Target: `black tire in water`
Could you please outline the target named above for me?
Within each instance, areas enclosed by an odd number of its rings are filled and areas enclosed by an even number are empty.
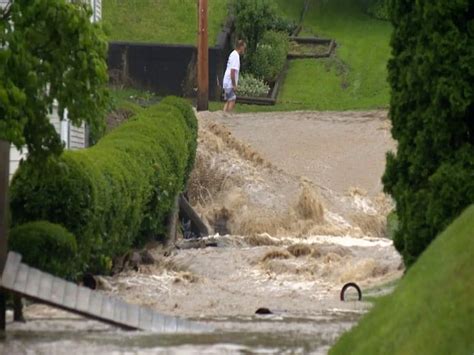
[[[97,281],[95,277],[91,274],[89,273],[87,273],[83,275],[83,279],[82,280],[83,286],[93,290],[96,290],[97,288]]]
[[[263,308],[258,308],[255,313],[255,314],[262,315],[268,315],[273,314],[270,309],[262,307]]]
[[[340,299],[341,301],[345,301],[344,297],[345,293],[348,288],[352,287],[356,289],[358,294],[358,300],[361,301],[362,299],[362,293],[360,288],[356,283],[350,282],[346,284],[345,284],[342,289],[340,293]]]

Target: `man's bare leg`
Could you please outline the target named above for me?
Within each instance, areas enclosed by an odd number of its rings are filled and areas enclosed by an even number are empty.
[[[232,112],[234,110],[236,103],[235,99],[234,101],[229,101],[228,104],[228,112]]]

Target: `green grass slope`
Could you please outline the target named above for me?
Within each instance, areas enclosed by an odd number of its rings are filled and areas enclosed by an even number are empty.
[[[379,300],[372,311],[351,331],[342,336],[330,353],[335,354],[461,354],[470,355],[474,353],[474,205],[467,210],[444,232],[434,241],[402,280],[393,294]]]
[[[304,6],[306,0],[293,0],[289,1],[287,0],[274,0],[276,5],[277,13],[281,16],[285,17],[295,22],[299,22],[301,17],[302,10]]]
[[[389,86],[386,79],[387,75],[386,65],[390,55],[389,42],[392,28],[389,23],[371,18],[364,13],[361,4],[361,0],[310,1],[309,10],[305,17],[303,35],[314,35],[336,39],[338,45],[336,58],[324,60],[301,60],[291,61],[286,79],[281,91],[278,104],[270,107],[239,105],[237,111],[252,111],[329,110],[373,109],[387,107],[389,102]],[[187,44],[195,44],[197,23],[196,0],[103,0],[103,21],[110,40],[144,42]],[[211,0],[209,4],[209,35],[210,45],[215,44],[218,33],[227,16],[229,0]],[[299,20],[305,0],[274,0],[279,13],[294,21]],[[211,109],[220,109],[222,105],[213,103]]]
[[[103,0],[103,21],[110,40],[117,41],[150,42],[172,44],[195,44],[197,40],[197,0]],[[209,5],[209,45],[214,45],[220,30],[227,17],[228,11],[228,0],[210,0]]]
[[[268,107],[245,105],[237,105],[237,112],[266,111],[323,110],[363,110],[381,108],[388,108],[390,93],[387,77],[387,65],[390,55],[390,40],[392,29],[390,22],[377,20],[365,14],[360,0],[332,0],[328,1],[312,1],[305,16],[301,36],[315,36],[335,39],[338,45],[335,57],[321,60],[308,59],[291,61],[287,75],[279,97],[277,105]],[[293,20],[298,19],[305,1],[291,1],[276,0],[280,13]],[[210,109],[219,109],[221,105],[213,104]]]
[[[374,19],[366,15],[360,2],[355,0],[333,0],[312,2],[304,21],[305,31],[321,37],[334,38],[338,42],[337,54],[335,58],[324,60],[300,60],[291,62],[287,78],[280,97],[280,103],[288,105],[300,105],[308,109],[329,110],[369,109],[387,107],[389,103],[389,86],[387,80],[387,63],[390,56],[390,48],[389,44],[392,28],[390,23]]]

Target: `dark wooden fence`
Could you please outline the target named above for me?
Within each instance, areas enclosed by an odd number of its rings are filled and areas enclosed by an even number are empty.
[[[189,45],[157,44],[124,42],[109,42],[108,60],[109,72],[112,83],[119,83],[139,89],[155,92],[159,95],[174,95],[190,97],[195,97],[196,79],[196,68],[197,50],[195,46]],[[222,77],[225,70],[227,58],[232,49],[232,31],[233,25],[230,19],[223,30],[219,33],[216,46],[209,49],[209,68],[210,98],[218,99],[221,93]]]

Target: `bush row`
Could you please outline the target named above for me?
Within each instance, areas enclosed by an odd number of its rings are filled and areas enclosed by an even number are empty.
[[[10,231],[9,244],[10,249],[21,253],[23,261],[42,270],[56,275],[62,277],[70,278],[74,277],[77,270],[77,245],[76,238],[62,226],[45,221],[37,221],[23,224],[14,228]]]
[[[165,232],[165,221],[173,206],[175,196],[182,191],[194,163],[197,132],[197,121],[190,105],[179,98],[167,98],[157,105],[139,111],[128,121],[112,131],[91,148],[75,152],[67,151],[60,158],[50,159],[40,170],[26,160],[14,177],[11,190],[11,203],[12,225],[16,226],[33,221],[44,220],[62,225],[77,238],[78,262],[77,271],[106,272],[112,267],[112,258],[126,252],[131,246],[141,244],[153,237],[163,236]],[[20,253],[46,253],[51,260],[61,257],[41,246],[49,243],[38,244],[36,235],[30,242],[17,243],[13,240],[12,245],[22,245]]]

